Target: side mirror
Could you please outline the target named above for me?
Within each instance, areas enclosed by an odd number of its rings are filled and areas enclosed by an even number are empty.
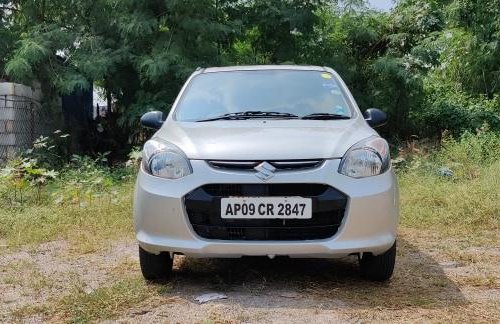
[[[146,113],[141,117],[140,121],[143,126],[157,130],[161,128],[164,122],[163,116],[163,112],[159,111],[153,111],[151,112]]]
[[[372,128],[374,128],[382,126],[386,124],[388,119],[387,114],[379,109],[375,108],[371,108],[366,110],[364,114],[363,114],[366,121]]]

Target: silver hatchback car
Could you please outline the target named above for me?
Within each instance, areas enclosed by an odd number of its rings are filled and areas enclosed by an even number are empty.
[[[140,264],[144,277],[149,280],[163,280],[168,278],[172,270],[172,261],[175,254],[197,257],[234,258],[245,256],[287,256],[295,258],[337,258],[352,255],[358,256],[362,275],[370,280],[382,281],[391,278],[395,264],[397,227],[399,218],[399,196],[396,178],[391,167],[388,143],[372,128],[386,123],[386,116],[381,110],[369,109],[362,114],[349,90],[336,72],[328,67],[279,65],[275,66],[245,66],[198,69],[186,82],[166,119],[161,112],[147,112],[141,119],[142,125],[159,130],[144,146],[142,163],[137,179],[134,202],[135,229],[139,247]]]

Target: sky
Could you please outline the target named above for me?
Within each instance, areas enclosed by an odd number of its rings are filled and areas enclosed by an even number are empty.
[[[384,11],[389,11],[394,5],[393,0],[369,0],[368,2],[372,8]]]

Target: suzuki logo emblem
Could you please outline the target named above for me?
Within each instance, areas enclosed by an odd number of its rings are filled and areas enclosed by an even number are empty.
[[[255,167],[254,166],[254,170],[258,171],[255,175],[260,179],[264,181],[266,181],[274,177],[274,171],[275,173],[276,169],[274,166],[267,162],[262,162],[262,163]]]

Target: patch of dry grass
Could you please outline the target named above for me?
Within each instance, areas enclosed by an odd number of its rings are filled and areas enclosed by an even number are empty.
[[[111,319],[119,315],[125,310],[133,306],[140,304],[154,293],[154,286],[147,285],[141,277],[137,276],[136,277],[120,279],[108,287],[99,288],[90,293],[87,293],[81,290],[77,290],[59,301],[59,308],[57,311],[59,319],[66,320],[73,322],[87,322],[102,319]]]
[[[84,323],[106,319],[113,319],[123,314],[128,309],[142,305],[146,301],[166,291],[166,288],[159,289],[159,287],[145,283],[141,277],[137,276],[131,277],[123,277],[116,280],[108,286],[101,287],[91,292],[86,292],[80,287],[75,287],[71,292],[64,292],[64,296],[58,298],[54,297],[45,303],[36,305],[26,305],[16,309],[12,312],[11,316],[19,321],[38,316],[49,322],[61,322]]]
[[[35,293],[40,293],[44,289],[53,287],[54,283],[53,279],[45,275],[38,269],[34,263],[27,260],[17,260],[10,263],[8,268],[5,270],[6,274],[4,275],[3,284],[14,285],[21,287],[25,290],[29,290]]]

